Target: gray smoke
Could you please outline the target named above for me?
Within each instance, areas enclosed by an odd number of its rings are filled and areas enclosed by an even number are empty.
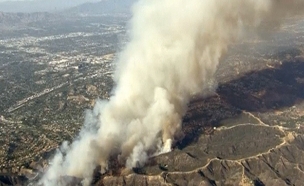
[[[170,151],[172,143],[181,130],[181,118],[185,113],[187,104],[192,96],[199,94],[207,94],[215,88],[213,77],[221,58],[230,44],[240,39],[246,29],[256,29],[263,23],[271,22],[278,26],[286,16],[298,14],[302,12],[304,5],[303,0],[186,0],[141,0],[133,6],[133,17],[130,22],[130,41],[120,54],[115,75],[116,87],[113,95],[109,101],[98,101],[94,109],[87,112],[85,124],[77,139],[71,144],[64,143],[54,158],[48,170],[39,183],[45,185],[65,185],[60,178],[65,175],[83,178],[83,185],[89,185],[94,168],[99,164],[103,171],[107,169],[109,157],[115,156],[129,168],[139,165],[143,165],[151,155]]]

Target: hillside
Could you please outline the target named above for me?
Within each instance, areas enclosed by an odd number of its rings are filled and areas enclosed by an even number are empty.
[[[44,11],[51,12],[62,11],[62,10],[70,8],[81,4],[85,2],[88,2],[89,0],[65,0],[66,1],[58,0],[40,0],[26,1],[18,0],[16,1],[8,1],[0,2],[0,11],[5,12],[25,12],[29,13],[34,12],[46,12]],[[98,0],[90,0],[92,2],[96,1]]]
[[[17,25],[19,26],[34,22],[45,21],[49,21],[59,19],[58,15],[57,15],[50,13],[45,12],[29,13],[10,13],[0,12],[0,28],[2,28],[6,26],[12,26]]]
[[[132,4],[136,1],[134,0],[104,0],[102,1],[90,3],[85,3],[67,10],[65,11],[66,13],[79,14],[91,15],[108,14],[117,14],[124,13],[122,14],[129,13],[130,13],[130,8],[131,10]]]

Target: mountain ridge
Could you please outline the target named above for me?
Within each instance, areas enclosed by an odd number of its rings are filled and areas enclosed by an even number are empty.
[[[8,1],[0,2],[0,12],[15,12],[13,13],[20,12],[30,13],[33,12],[56,12],[79,5],[89,0],[64,0],[66,1],[57,0],[44,0],[26,1],[22,1],[18,0],[20,1]],[[97,2],[97,0],[90,0],[91,1]]]
[[[3,28],[7,26],[19,26],[26,25],[33,22],[44,21],[50,21],[59,19],[60,17],[59,15],[47,12],[43,12],[27,13],[14,13],[0,12],[0,28]]]
[[[134,0],[102,0],[104,1],[94,2],[90,2],[79,5],[71,8],[64,11],[65,13],[82,14],[94,15],[95,14],[119,14],[124,13],[122,14],[127,14],[131,13],[131,8],[134,2]]]

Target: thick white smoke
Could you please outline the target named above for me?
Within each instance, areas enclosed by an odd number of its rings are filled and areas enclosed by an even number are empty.
[[[181,130],[181,117],[185,114],[187,103],[192,96],[198,94],[204,94],[214,88],[213,77],[221,57],[226,51],[228,46],[239,38],[246,27],[256,28],[264,21],[270,21],[278,23],[287,15],[302,12],[304,2],[300,0],[140,0],[133,8],[133,17],[130,23],[130,41],[120,55],[115,76],[115,80],[117,85],[112,96],[109,101],[98,101],[93,111],[88,111],[85,124],[78,138],[70,145],[64,144],[53,160],[48,170],[40,181],[41,185],[65,185],[60,177],[67,175],[83,178],[83,185],[89,185],[94,168],[99,164],[104,171],[108,166],[108,161],[111,156],[115,156],[129,167],[143,165],[149,156],[157,153],[170,151],[172,142]]]

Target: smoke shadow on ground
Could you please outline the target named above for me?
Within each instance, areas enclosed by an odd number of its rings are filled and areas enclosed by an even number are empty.
[[[183,119],[183,125],[184,138],[176,144],[177,148],[182,149],[192,143],[196,142],[202,134],[208,134],[212,133],[214,127],[219,127],[223,125],[222,121],[231,118],[239,117],[244,112],[264,113],[273,111],[292,106],[301,102],[304,98],[304,58],[295,58],[295,59],[283,62],[282,64],[275,68],[269,68],[259,71],[251,71],[238,78],[223,84],[219,84],[216,95],[206,98],[198,98],[190,102],[187,112]]]

